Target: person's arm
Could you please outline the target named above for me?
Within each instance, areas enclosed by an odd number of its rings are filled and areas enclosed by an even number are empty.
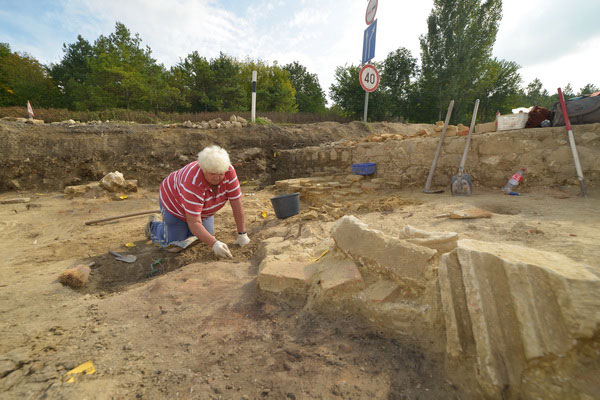
[[[217,240],[214,236],[210,234],[202,224],[202,221],[200,216],[190,214],[186,214],[186,220],[189,228],[193,235],[203,242],[212,247]]]
[[[244,210],[241,197],[234,200],[230,200],[230,203],[232,210],[238,233],[246,233],[245,221]]]
[[[233,258],[231,253],[227,245],[222,242],[217,240],[214,236],[210,234],[202,224],[202,221],[200,217],[194,215],[186,214],[186,220],[189,228],[193,235],[197,237],[198,239],[212,247],[213,252],[219,257],[226,257]]]

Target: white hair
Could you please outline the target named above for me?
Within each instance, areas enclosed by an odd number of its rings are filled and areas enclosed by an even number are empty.
[[[205,148],[198,153],[198,164],[203,171],[210,173],[225,173],[229,168],[231,164],[229,156],[226,150],[216,145],[212,145]]]

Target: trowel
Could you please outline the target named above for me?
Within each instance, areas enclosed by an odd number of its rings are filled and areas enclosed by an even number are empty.
[[[123,261],[123,262],[132,263],[136,261],[137,259],[138,258],[134,255],[122,255],[119,253],[109,250],[109,253],[114,256],[116,260]]]

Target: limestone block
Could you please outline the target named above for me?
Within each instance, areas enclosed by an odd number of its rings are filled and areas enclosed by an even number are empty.
[[[493,122],[484,123],[475,125],[475,132],[473,133],[480,134],[491,132],[495,132],[496,130],[496,121],[491,121]]]
[[[341,161],[345,163],[346,162],[350,159],[350,152],[346,151],[342,151],[341,154]]]
[[[336,150],[334,149],[333,148],[330,152],[330,160],[334,161],[338,159],[338,155]]]
[[[448,125],[446,132],[446,137],[448,137],[457,136],[458,130],[457,126],[453,125]],[[440,133],[441,135],[441,130]]]
[[[469,128],[461,123],[457,125],[457,135],[460,136],[465,136],[468,134]]]
[[[364,182],[360,185],[363,191],[371,191],[380,189],[380,185],[375,183],[369,182]]]
[[[470,319],[480,384],[490,396],[500,396],[503,387],[509,387],[517,391],[525,368],[534,368],[536,364],[527,364],[540,357],[551,358],[564,357],[575,349],[578,340],[592,338],[597,332],[600,320],[600,278],[591,271],[591,267],[577,263],[562,255],[507,244],[482,242],[473,240],[459,240],[456,252],[442,258],[439,273],[446,321],[448,326],[448,349],[451,354],[456,354],[470,344],[466,328],[461,330]],[[464,286],[464,300],[459,278],[459,268]],[[467,305],[468,315],[464,314],[463,300]]]
[[[369,286],[364,290],[362,294],[364,299],[368,302],[382,303],[386,302],[392,298],[399,290],[399,285],[391,281],[385,280],[381,280]]]
[[[424,274],[429,262],[436,254],[434,250],[386,235],[382,232],[371,229],[354,216],[344,216],[335,223],[332,229],[332,236],[338,248],[355,259],[363,261],[366,265],[380,270],[398,279],[407,279],[424,280]]]
[[[235,115],[231,115],[229,121],[232,122],[237,122],[237,117]]]
[[[104,190],[101,186],[99,182],[94,182],[84,185],[65,186],[64,192],[68,198],[78,197],[79,196],[83,196],[90,197],[89,194],[92,197],[97,195]]]
[[[286,190],[289,188],[289,180],[281,180],[275,182],[275,187],[279,190],[285,191]]]
[[[445,121],[437,121],[434,128],[434,132],[441,132],[443,130],[444,122]]]
[[[456,251],[441,255],[438,272],[442,305],[446,328],[446,349],[447,353],[453,356],[466,355],[473,356],[474,341],[469,313],[467,306],[461,267],[459,263]]]
[[[297,293],[306,293],[310,284],[312,277],[316,271],[316,264],[308,261],[299,261],[283,255],[277,255],[275,256],[268,256],[260,263],[259,268],[260,271],[257,280],[260,290],[275,293],[280,293],[287,290]]]
[[[362,194],[363,192],[364,191],[360,188],[348,188],[347,191],[349,194],[353,194],[357,195],[358,194]]]
[[[454,232],[430,232],[418,229],[407,224],[400,233],[399,238],[404,239],[409,242],[434,249],[441,253],[445,253],[451,251],[456,248],[458,237],[458,233]]]
[[[364,284],[363,279],[354,261],[347,259],[326,258],[320,265],[322,272],[319,279],[320,283],[319,284],[325,295],[330,295],[336,293],[353,291],[361,289]]]
[[[87,285],[89,279],[89,275],[91,271],[90,267],[86,265],[78,265],[64,271],[59,275],[58,280],[61,284],[74,288],[78,288],[83,287]]]
[[[111,172],[104,176],[100,181],[100,186],[106,190],[112,192],[116,192],[120,190],[124,187],[125,183],[125,178],[124,180],[123,174],[118,171],[114,171],[116,172]]]
[[[137,192],[137,180],[125,180],[125,182],[123,186],[123,189],[128,192]]]
[[[0,204],[16,204],[29,203],[31,200],[31,198],[27,197],[22,197],[20,198],[12,198],[0,200]]]
[[[365,179],[365,176],[363,175],[358,175],[350,174],[352,175],[347,175],[346,180],[353,182],[357,182]]]

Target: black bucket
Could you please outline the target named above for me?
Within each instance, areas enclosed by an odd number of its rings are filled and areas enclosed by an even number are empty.
[[[300,206],[299,193],[293,193],[291,194],[286,194],[277,196],[270,199],[274,209],[277,218],[282,219],[287,218],[291,216],[296,215],[300,212]]]

